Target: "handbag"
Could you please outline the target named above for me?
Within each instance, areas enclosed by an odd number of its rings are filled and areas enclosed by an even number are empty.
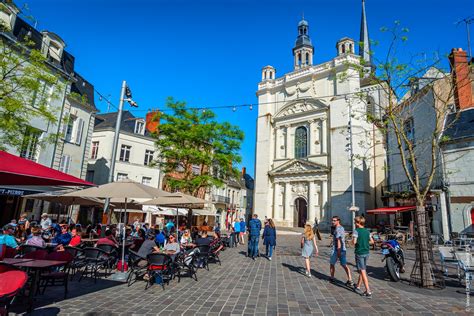
[[[320,240],[321,242],[322,239],[319,229],[316,230],[316,235],[319,241]]]

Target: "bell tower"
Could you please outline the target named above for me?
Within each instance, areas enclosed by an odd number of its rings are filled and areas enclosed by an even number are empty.
[[[298,24],[298,34],[295,45],[293,49],[294,63],[294,68],[295,70],[310,66],[313,64],[313,51],[314,49],[310,39],[308,29],[309,31],[309,25],[307,21],[303,18]]]

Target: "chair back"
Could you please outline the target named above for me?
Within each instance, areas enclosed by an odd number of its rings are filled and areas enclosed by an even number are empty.
[[[87,247],[83,249],[83,252],[85,259],[91,259],[95,260],[100,258],[99,257],[105,253],[102,249],[93,247]]]
[[[18,252],[15,248],[7,247],[6,248],[4,258],[14,258],[18,253]]]
[[[201,257],[202,256],[204,256],[209,254],[210,250],[210,246],[208,245],[201,245],[197,247],[199,249]]]
[[[69,252],[65,251],[54,251],[56,252],[49,253],[46,257],[45,259],[47,260],[60,261],[66,261],[64,262],[70,263],[74,258]]]
[[[45,248],[37,246],[31,245],[22,245],[19,250],[20,255],[23,256],[29,253],[39,250],[45,250]]]
[[[65,251],[72,255],[73,258],[77,257],[79,254],[83,252],[83,250],[82,249],[70,246],[66,246],[65,248],[64,246]]]
[[[25,272],[18,270],[13,271],[8,271],[0,274],[0,298],[7,298],[15,296],[23,287],[26,283],[28,278],[27,274]]]
[[[21,258],[28,259],[41,260],[45,260],[45,259],[48,254],[49,253],[45,250],[40,249],[40,250],[33,251],[26,254]]]
[[[170,256],[166,254],[160,253],[152,253],[147,256],[148,265],[152,267],[161,267],[165,268],[169,266],[172,262],[172,260]]]
[[[112,253],[112,252],[116,251],[117,248],[114,246],[106,244],[101,244],[97,245],[97,248],[101,249],[106,252],[108,253]]]

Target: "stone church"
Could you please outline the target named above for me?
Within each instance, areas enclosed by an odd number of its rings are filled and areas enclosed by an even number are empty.
[[[341,216],[343,225],[351,228],[352,182],[354,182],[355,203],[361,213],[381,204],[380,190],[384,177],[385,155],[381,136],[375,125],[366,122],[366,114],[377,115],[377,105],[384,102],[385,95],[378,86],[369,84],[367,78],[373,75],[364,0],[362,1],[361,38],[360,45],[350,38],[344,37],[337,42],[334,59],[320,64],[313,64],[314,48],[311,41],[308,22],[303,19],[298,24],[296,41],[293,51],[294,71],[277,77],[275,67],[267,66],[262,69],[262,80],[258,85],[258,108],[254,203],[254,211],[261,218],[273,218],[277,226],[302,227],[306,222],[313,223],[316,218],[326,230],[333,215]],[[351,178],[351,157],[348,149],[353,145],[354,181]],[[350,129],[352,129],[352,144],[350,140]],[[366,100],[360,97],[361,93],[366,96]],[[355,53],[356,45],[359,50]]]

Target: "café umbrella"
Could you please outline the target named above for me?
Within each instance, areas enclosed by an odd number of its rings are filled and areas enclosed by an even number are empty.
[[[95,187],[77,191],[66,194],[66,196],[86,197],[105,198],[111,198],[115,204],[123,201],[125,215],[127,211],[127,203],[134,199],[135,203],[139,199],[150,199],[174,196],[175,194],[158,189],[127,179],[126,180],[109,183]],[[122,256],[122,273],[124,267],[125,241],[125,225],[123,225]]]
[[[208,201],[182,193],[177,192],[172,196],[162,196],[142,203],[146,205],[151,205],[172,207],[176,208],[176,224],[178,228],[178,222],[179,208],[182,207],[192,209],[193,207],[202,206],[205,204],[209,203]]]

